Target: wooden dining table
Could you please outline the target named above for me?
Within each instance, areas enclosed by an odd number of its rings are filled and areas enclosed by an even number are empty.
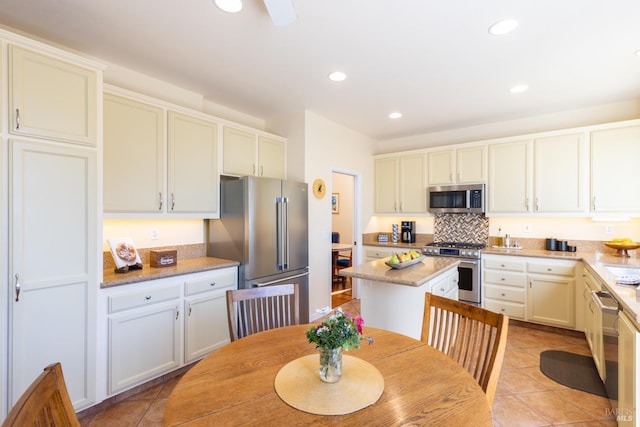
[[[346,415],[318,415],[297,409],[284,402],[275,390],[274,381],[280,370],[290,362],[304,356],[317,354],[318,350],[306,340],[306,332],[312,325],[296,325],[263,332],[248,336],[217,349],[195,365],[181,378],[169,397],[164,411],[163,426],[260,425],[299,426],[333,424],[358,426],[417,425],[492,426],[491,408],[482,389],[467,371],[450,358],[424,343],[401,334],[385,330],[365,327],[364,334],[373,338],[373,344],[362,341],[359,349],[352,349],[344,354],[359,358],[373,365],[383,377],[385,387],[376,403]]]

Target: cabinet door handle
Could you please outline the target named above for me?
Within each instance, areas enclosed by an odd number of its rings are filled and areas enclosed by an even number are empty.
[[[214,287],[216,284],[216,282],[212,282],[211,281],[210,286]]]
[[[175,199],[173,191],[171,194],[171,209],[173,212],[175,205]]]
[[[146,295],[148,296],[145,296],[146,301],[147,300],[151,300],[152,297],[150,295]]]
[[[554,270],[551,268],[547,268],[547,272],[548,271],[550,272]]]
[[[592,203],[593,209],[593,211],[596,211],[596,198],[594,195]]]
[[[21,286],[19,282],[19,275],[17,274],[15,274],[15,288],[16,296],[15,301],[18,302],[21,290]]]
[[[189,306],[188,315],[190,317],[192,312],[192,308],[190,304]]]
[[[19,108],[16,108],[16,130],[18,130],[20,129],[21,121]]]
[[[403,206],[403,202],[400,202],[400,212],[403,212],[404,208]]]
[[[526,198],[525,201],[525,209],[528,213],[529,209],[529,198]]]
[[[529,287],[532,288],[532,281],[529,282]]]
[[[256,165],[254,164],[252,164],[252,175],[256,175]]]
[[[263,167],[261,164],[260,169],[260,176],[263,176]]]
[[[535,210],[538,211],[539,211],[539,198],[536,197],[535,202]]]
[[[505,293],[501,293],[501,296],[505,297],[506,296]]]
[[[180,312],[179,307],[176,307],[176,320],[178,320]]]
[[[163,199],[162,194],[163,193],[159,192],[159,206],[158,210],[161,211],[163,207]]]

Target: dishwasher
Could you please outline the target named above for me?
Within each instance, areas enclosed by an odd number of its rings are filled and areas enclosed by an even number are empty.
[[[596,303],[601,313],[601,325],[598,325],[602,335],[603,355],[604,357],[602,369],[600,375],[603,381],[612,408],[617,408],[618,392],[618,326],[619,304],[612,295],[604,291],[592,291],[593,299]]]

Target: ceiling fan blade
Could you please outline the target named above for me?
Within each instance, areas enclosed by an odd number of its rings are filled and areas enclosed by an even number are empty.
[[[297,17],[292,0],[264,0],[264,3],[273,22],[277,26],[285,26],[294,22],[297,18]]]

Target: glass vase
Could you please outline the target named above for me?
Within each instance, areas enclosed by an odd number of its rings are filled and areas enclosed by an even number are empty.
[[[321,380],[328,383],[335,383],[340,380],[342,373],[342,348],[331,349],[327,348],[320,348],[320,360],[319,375]]]

